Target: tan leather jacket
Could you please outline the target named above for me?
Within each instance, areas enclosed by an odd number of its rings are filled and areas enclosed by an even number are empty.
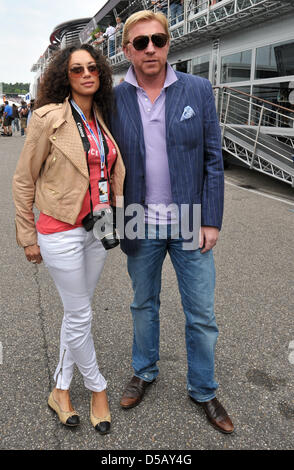
[[[34,205],[40,211],[59,220],[74,225],[79,214],[89,185],[89,175],[83,145],[67,98],[62,104],[49,104],[34,111],[29,125],[25,142],[13,179],[13,194],[16,211],[16,233],[17,243],[24,247],[38,243],[33,210]],[[111,173],[112,204],[117,205],[118,198],[122,201],[125,169],[120,152],[114,140],[102,119],[98,109],[96,109],[98,121],[101,126],[114,143],[117,151],[117,159]]]

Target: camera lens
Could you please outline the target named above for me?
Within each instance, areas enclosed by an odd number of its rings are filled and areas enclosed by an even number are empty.
[[[95,223],[93,227],[93,234],[96,239],[100,239],[106,251],[115,247],[119,244],[119,239],[117,238],[116,231],[113,224],[113,213],[110,207],[106,210],[94,211],[94,216],[96,219]]]
[[[103,238],[101,241],[105,249],[106,250],[107,250],[111,249],[115,247],[119,244],[119,241],[116,237],[111,239]]]

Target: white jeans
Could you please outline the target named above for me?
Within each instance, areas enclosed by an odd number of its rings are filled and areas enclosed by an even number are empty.
[[[103,268],[107,254],[101,242],[94,238],[92,231],[87,233],[83,227],[47,235],[38,233],[38,241],[42,257],[55,283],[63,303],[64,313],[60,337],[60,358],[54,376],[57,388],[68,390],[73,376],[74,364],[76,364],[83,377],[84,383],[89,390],[98,392],[106,389],[106,382],[98,367],[91,329],[92,314],[91,303],[95,288]]]

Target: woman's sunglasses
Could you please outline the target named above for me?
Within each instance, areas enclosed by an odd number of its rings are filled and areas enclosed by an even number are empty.
[[[84,66],[86,67],[82,66],[76,65],[78,66],[73,66],[69,71],[70,74],[77,78],[81,77],[84,73],[85,69],[87,69],[90,74],[94,76],[98,76],[98,69],[96,64],[90,64],[92,65]]]
[[[133,41],[134,42],[130,42],[137,51],[141,51],[147,48],[148,45],[151,38],[151,40],[155,47],[162,48],[167,44],[168,40],[168,36],[167,35],[162,33],[157,33],[159,34],[154,34],[150,36],[144,35],[135,37]]]

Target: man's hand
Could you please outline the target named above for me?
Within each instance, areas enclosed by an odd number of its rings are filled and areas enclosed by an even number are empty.
[[[40,264],[42,261],[42,257],[40,251],[40,247],[36,244],[34,245],[25,247],[24,249],[26,258],[30,262]]]
[[[219,229],[216,227],[207,226],[203,226],[200,230],[199,244],[199,248],[202,249],[200,253],[204,253],[208,251],[213,248],[216,244],[219,236]]]

